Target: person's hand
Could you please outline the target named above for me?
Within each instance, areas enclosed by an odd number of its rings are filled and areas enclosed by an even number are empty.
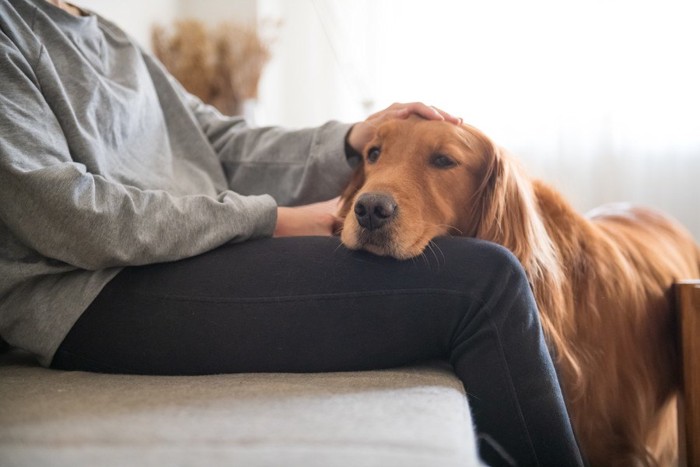
[[[294,236],[329,236],[335,234],[339,229],[342,221],[335,215],[338,210],[338,205],[339,197],[334,199],[322,202],[294,207],[278,207],[277,223],[273,236],[277,237]]]
[[[458,125],[462,123],[462,119],[455,117],[444,111],[422,103],[417,102],[415,103],[396,103],[383,110],[369,116],[365,121],[355,124],[351,129],[347,137],[347,141],[354,150],[361,153],[365,146],[373,139],[377,127],[387,120],[395,118],[403,119],[407,118],[411,115],[416,115],[426,119],[435,120],[443,120]]]

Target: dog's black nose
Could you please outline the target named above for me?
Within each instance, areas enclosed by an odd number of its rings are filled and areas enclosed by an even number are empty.
[[[358,197],[353,208],[359,225],[368,230],[375,230],[381,228],[395,217],[397,210],[397,205],[392,196],[384,193],[364,193]]]

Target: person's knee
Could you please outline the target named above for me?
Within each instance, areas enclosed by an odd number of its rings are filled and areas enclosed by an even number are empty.
[[[482,240],[474,239],[473,241],[480,254],[485,258],[485,262],[494,265],[497,269],[504,270],[514,270],[519,273],[524,272],[521,264],[517,257],[507,248],[499,244]]]
[[[509,276],[527,281],[525,272],[518,258],[509,250],[503,246],[495,243],[479,239],[459,237],[446,237],[435,240],[436,246],[442,250],[444,257],[449,258],[450,264],[465,268],[478,274],[479,277],[502,281]]]
[[[537,313],[529,281],[524,269],[516,256],[503,246],[494,243],[476,239],[462,238],[447,238],[436,243],[442,249],[448,260],[452,274],[458,277],[459,286],[478,302],[484,304],[489,304],[485,308],[498,315],[504,312],[515,314],[522,314],[521,319],[532,319]],[[519,302],[517,306],[512,305]]]

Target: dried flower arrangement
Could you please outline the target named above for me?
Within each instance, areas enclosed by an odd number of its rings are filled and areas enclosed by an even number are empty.
[[[199,20],[188,19],[175,22],[171,31],[167,31],[163,26],[155,25],[152,31],[152,42],[155,55],[182,85],[190,92],[227,115],[241,115],[244,101],[257,98],[259,82],[264,68],[270,57],[270,41],[263,39],[256,27],[233,22],[224,22],[215,27],[209,27]]]

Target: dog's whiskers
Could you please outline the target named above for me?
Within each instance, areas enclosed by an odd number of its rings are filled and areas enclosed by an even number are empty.
[[[334,254],[335,253],[339,252],[337,251],[344,247],[343,243],[341,241],[336,247],[334,250]]]
[[[430,266],[430,261],[427,256],[425,252],[426,250],[430,252],[435,260],[438,268],[440,268],[446,261],[445,255],[436,243],[430,240],[426,246],[425,250],[419,255],[426,261],[426,265]],[[439,251],[442,260],[437,256]]]
[[[447,224],[430,223],[423,221],[419,221],[423,226],[428,228],[431,227],[435,228],[435,230],[441,232],[445,231],[445,234],[459,236],[464,236],[464,232],[453,225]]]
[[[448,234],[458,236],[464,236],[464,232],[456,227],[452,225],[448,224],[431,224],[435,227],[440,228],[444,228],[446,229]]]
[[[433,241],[431,240],[428,244],[428,246],[436,258],[439,266],[440,262],[440,261],[437,257],[436,251],[440,253],[440,255],[442,258],[442,263],[445,264],[446,260],[446,258],[440,247]]]

